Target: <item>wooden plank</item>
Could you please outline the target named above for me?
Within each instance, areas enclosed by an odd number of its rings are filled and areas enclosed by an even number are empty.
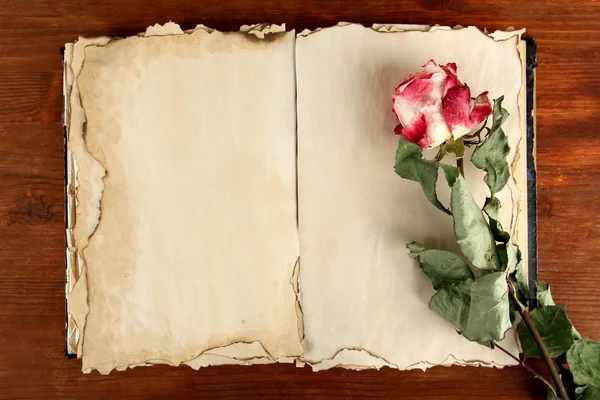
[[[287,365],[206,368],[198,371],[160,366],[130,370],[105,376],[81,374],[79,361],[64,359],[64,250],[63,193],[62,81],[60,46],[80,35],[132,35],[144,29],[146,25],[173,19],[189,29],[199,22],[220,29],[237,29],[241,24],[264,21],[283,22],[298,29],[330,25],[339,21],[424,23],[475,25],[493,30],[511,26],[528,28],[528,35],[538,40],[537,145],[539,216],[539,275],[551,283],[554,296],[560,303],[567,303],[570,316],[581,333],[600,341],[600,290],[600,271],[594,258],[600,246],[600,191],[596,187],[600,179],[600,75],[600,4],[593,0],[573,0],[566,3],[537,0],[528,2],[467,0],[359,0],[334,1],[238,0],[219,2],[117,0],[0,1],[0,191],[0,398],[125,398],[259,398],[270,397],[321,398],[325,397],[483,399],[544,398],[544,387],[518,367],[503,370],[479,368],[433,368],[427,372],[390,370],[354,372],[339,369],[317,373]]]

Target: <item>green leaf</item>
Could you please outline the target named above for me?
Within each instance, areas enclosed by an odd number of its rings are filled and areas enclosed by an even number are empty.
[[[443,171],[445,175],[446,180],[449,186],[451,187],[453,186],[460,175],[460,172],[458,168],[445,164],[438,164],[438,165]]]
[[[413,241],[414,242],[407,243],[406,246],[410,253],[409,254],[410,257],[415,258],[414,256],[419,254],[425,251],[435,249],[434,247],[426,245],[421,244]]]
[[[546,284],[543,280],[535,280],[536,290],[536,298],[538,302],[541,306],[551,306],[555,304],[551,295],[550,285]]]
[[[483,142],[475,148],[471,158],[472,163],[478,168],[488,172],[484,179],[490,189],[492,197],[504,187],[510,178],[510,173],[507,161],[506,159],[510,150],[508,143],[508,138],[501,128],[501,124],[508,118],[508,113],[501,105],[503,96],[495,101],[494,106],[494,116],[492,126],[489,134]]]
[[[486,214],[488,216],[490,227],[494,236],[495,240],[500,242],[507,243],[510,239],[509,233],[505,232],[502,226],[498,220],[498,211],[501,206],[500,201],[496,197],[486,198],[486,202],[483,210]]]
[[[556,305],[552,297],[550,285],[541,280],[535,280],[534,282],[536,286],[536,298],[540,306],[545,306]],[[572,329],[572,334],[575,339],[581,339],[582,337],[574,326]]]
[[[516,269],[519,264],[520,266],[521,258],[521,253],[519,247],[511,242],[506,243],[507,251],[507,264],[502,266],[502,270],[511,273]]]
[[[429,303],[429,308],[441,316],[446,320],[454,325],[459,332],[465,329],[469,313],[471,296],[470,295],[470,287],[473,282],[472,278],[465,281],[449,285],[442,288],[432,297]]]
[[[537,308],[530,313],[532,320],[549,352],[551,357],[556,357],[568,350],[573,345],[572,326],[571,322],[566,314],[565,305],[559,306],[546,306]],[[517,330],[523,351],[524,357],[541,357],[539,350],[524,321],[521,321],[517,327]]]
[[[406,245],[410,251],[409,257],[417,260],[422,270],[430,279],[435,289],[438,290],[446,286],[474,278],[472,271],[460,256],[453,252],[445,250],[433,249],[415,242]]]
[[[522,263],[518,263],[516,270],[516,275],[517,287],[520,294],[522,296],[526,299],[529,299],[529,286],[528,281],[525,275],[524,270]]]
[[[576,388],[575,391],[576,397],[575,395],[576,400],[596,400],[600,399],[600,387],[592,385],[588,385]]]
[[[485,270],[498,270],[501,264],[494,238],[482,212],[477,205],[471,194],[468,185],[462,176],[459,176],[452,188],[451,197],[451,206],[453,215],[455,232],[461,249],[466,258],[477,268]]]
[[[436,190],[436,186],[438,175],[438,167],[442,166],[444,172],[449,185],[452,185],[459,173],[457,168],[428,161],[422,158],[422,149],[417,145],[408,141],[401,136],[396,154],[395,172],[403,178],[418,182],[421,186],[424,193],[429,201],[438,208],[450,215],[450,211],[441,204],[437,197]]]
[[[506,243],[498,243],[497,248],[500,264],[499,270],[504,272],[508,271],[507,273],[514,286],[518,288],[516,277],[516,270],[521,264],[521,253],[517,245],[511,242]],[[479,270],[479,276],[484,276],[489,273],[498,272],[493,270]]]
[[[490,130],[494,131],[500,128],[500,127],[507,119],[510,115],[508,111],[502,107],[502,103],[504,99],[504,96],[500,96],[498,99],[494,100],[493,113],[493,121],[492,126]]]
[[[570,371],[573,375],[574,382],[579,385],[588,385],[600,387],[600,342],[595,342],[589,339],[582,339],[576,341],[567,353],[567,359]]]
[[[503,272],[491,273],[479,279],[472,284],[470,289],[471,299],[469,314],[465,330],[461,333],[470,341],[485,342],[500,340],[504,338],[505,334],[511,327],[509,312],[509,308],[508,287],[506,281],[506,276]]]
[[[510,174],[506,158],[510,149],[508,145],[508,136],[500,129],[491,133],[483,143],[476,147],[472,155],[471,160],[476,167],[487,172],[484,180],[490,189],[492,196],[499,192],[506,184],[510,178]]]

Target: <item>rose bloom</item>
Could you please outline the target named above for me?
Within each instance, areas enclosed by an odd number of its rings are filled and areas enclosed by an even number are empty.
[[[492,107],[487,90],[475,98],[471,98],[470,88],[460,82],[457,76],[457,67],[455,63],[449,63],[445,65],[438,65],[435,61],[431,60],[423,66],[423,71],[407,77],[394,89],[396,93],[393,97],[393,110],[400,122],[394,131],[411,142],[418,144],[421,148],[426,149],[438,146],[450,139],[457,139],[468,133],[488,116],[492,111]]]

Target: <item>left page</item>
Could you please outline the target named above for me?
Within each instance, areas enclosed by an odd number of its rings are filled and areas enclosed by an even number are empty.
[[[296,207],[294,32],[224,33],[201,27],[185,34],[174,23],[164,27],[150,27],[146,35],[117,40],[106,38],[80,41],[66,48],[69,192],[75,221],[68,231],[72,280],[68,288],[69,314],[77,328],[75,343],[85,371],[97,370],[101,372],[154,363],[208,365],[215,356],[218,364],[258,358],[260,363],[302,356],[297,311],[297,295],[293,278],[299,254]],[[206,360],[196,358],[205,352]]]

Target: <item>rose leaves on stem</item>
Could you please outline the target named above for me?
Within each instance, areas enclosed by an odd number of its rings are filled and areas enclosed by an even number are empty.
[[[407,247],[410,251],[409,257],[417,260],[424,273],[429,277],[432,282],[434,289],[438,290],[446,286],[453,284],[460,283],[468,279],[474,279],[473,273],[469,267],[461,257],[455,253],[450,251],[431,248],[412,241]]]
[[[452,187],[451,196],[451,206],[454,222],[454,228],[458,243],[464,255],[476,268],[486,270],[498,270],[500,266],[500,260],[493,235],[480,208],[476,203],[472,196],[468,185],[462,176],[459,176]]]
[[[417,145],[408,141],[401,136],[396,154],[395,172],[403,178],[415,181],[420,184],[425,195],[430,202],[443,212],[450,214],[450,210],[443,206],[438,199],[436,192],[436,187],[438,176],[438,170],[440,167],[444,171],[446,179],[449,185],[453,185],[459,174],[458,168],[426,160],[422,158],[422,149]]]
[[[429,307],[449,322],[467,339],[489,346],[491,342],[501,340],[512,325],[511,316],[516,308],[523,318],[517,329],[525,358],[543,356],[550,371],[560,396],[566,398],[566,391],[561,379],[572,376],[574,382],[567,385],[577,398],[594,398],[600,391],[600,344],[587,340],[577,340],[579,336],[567,316],[564,306],[554,306],[549,287],[540,281],[535,282],[538,289],[538,301],[542,307],[529,313],[526,308],[529,290],[523,269],[520,252],[500,223],[498,216],[501,205],[495,195],[501,191],[511,178],[507,158],[510,150],[507,137],[501,126],[510,115],[502,106],[502,97],[494,101],[493,114],[491,127],[482,126],[472,137],[468,132],[485,119],[493,111],[485,92],[476,99],[471,99],[469,88],[458,81],[455,64],[439,66],[431,60],[422,71],[407,78],[395,89],[394,110],[401,123],[395,131],[401,135],[396,155],[395,172],[402,177],[419,183],[427,199],[439,209],[453,216],[455,234],[463,255],[414,243],[409,244],[410,256],[418,261],[422,270],[431,280],[436,292],[429,302]],[[477,144],[471,159],[476,167],[486,172],[484,180],[491,191],[481,210],[470,193],[469,187],[457,168],[439,162],[446,153],[455,153],[462,164],[465,142],[461,136],[466,136],[468,145]],[[451,202],[449,210],[437,198],[436,187],[440,167],[444,172],[446,180],[451,189]],[[441,145],[438,155],[434,161],[424,160],[421,148],[429,148]],[[565,351],[571,372],[558,365],[562,372],[560,377],[551,357],[565,357]],[[485,129],[487,133],[482,141],[481,134]]]
[[[564,304],[560,306],[545,306],[531,310],[530,315],[551,357],[555,357],[567,351],[573,345],[574,341],[572,331],[572,324],[567,315]],[[525,358],[532,357],[542,357],[539,349],[524,321],[521,321],[517,327],[517,331],[522,348],[523,354]]]
[[[506,281],[506,275],[502,272],[498,272],[490,274],[478,279],[472,284],[470,289],[471,297],[471,304],[465,330],[461,334],[471,341],[483,342],[498,341],[503,339],[506,333],[512,326],[509,315],[509,308],[508,287]]]

